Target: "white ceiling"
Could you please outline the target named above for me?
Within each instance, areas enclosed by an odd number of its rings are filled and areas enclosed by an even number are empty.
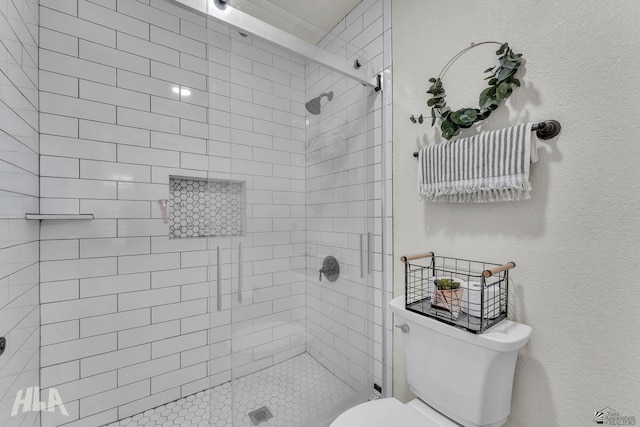
[[[229,0],[229,5],[311,43],[315,45],[349,13],[362,0]]]

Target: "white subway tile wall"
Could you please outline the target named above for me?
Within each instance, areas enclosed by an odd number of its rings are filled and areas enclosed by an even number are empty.
[[[42,221],[42,326],[49,336],[42,343],[42,388],[57,387],[71,416],[44,412],[41,425],[102,425],[273,365],[307,351],[350,385],[367,383],[368,374],[362,369],[368,356],[373,354],[376,382],[382,381],[382,308],[389,292],[382,288],[382,256],[390,254],[389,246],[382,248],[382,199],[381,148],[391,143],[382,133],[382,99],[361,85],[325,71],[264,40],[243,36],[223,25],[162,0],[66,1],[41,0],[40,95],[41,153],[40,208],[48,213],[93,213],[95,221]],[[169,198],[169,175],[246,181],[247,233],[238,238],[171,239],[157,200]],[[364,0],[338,27],[336,35],[359,48],[341,47],[348,56],[365,54],[375,72],[390,68],[384,41],[389,34],[388,0]],[[11,164],[10,173],[35,176],[32,193],[14,183],[8,190],[16,219],[25,205],[37,205],[37,151],[33,168]],[[373,232],[375,290],[360,278],[359,235]],[[26,114],[14,127],[15,143],[33,152],[37,146],[37,114]],[[318,286],[317,273],[324,255],[334,251],[344,268],[339,284]],[[304,103],[329,88],[336,96],[323,113],[325,121],[305,114]],[[216,311],[216,278],[220,267],[222,312]],[[239,304],[237,286],[241,275],[244,287]],[[240,271],[238,264],[240,243],[244,262]],[[221,263],[216,265],[219,246]]]
[[[39,291],[39,221],[25,221],[25,213],[38,213],[39,139],[38,108],[38,0],[0,0],[0,286],[0,337],[6,338],[6,348],[0,359],[0,426],[39,426],[41,415],[37,412],[22,412],[22,406],[15,416],[11,416],[14,401],[19,391],[25,396],[27,388],[40,387],[40,357],[39,353],[40,335]],[[50,331],[52,337],[63,339],[77,339],[65,328]],[[47,166],[52,169],[60,167],[50,161]],[[45,248],[47,254],[50,248]]]

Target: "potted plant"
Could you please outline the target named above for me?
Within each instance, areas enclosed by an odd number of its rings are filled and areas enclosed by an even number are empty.
[[[461,283],[451,278],[436,278],[434,281],[435,288],[434,292],[434,296],[432,300],[432,306],[446,309],[450,312],[453,319],[457,319],[460,311],[464,289],[461,288]]]

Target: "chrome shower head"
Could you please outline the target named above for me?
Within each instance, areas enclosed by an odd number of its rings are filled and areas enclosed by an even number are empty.
[[[333,92],[331,91],[327,93],[324,93],[317,97],[312,99],[305,104],[305,106],[308,112],[314,115],[319,115],[321,111],[321,106],[322,108],[321,101],[322,97],[327,97],[328,101],[331,101],[333,98]]]

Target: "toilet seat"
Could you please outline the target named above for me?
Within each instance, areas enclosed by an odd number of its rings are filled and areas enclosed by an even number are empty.
[[[373,427],[377,426],[384,427],[392,426],[413,427],[442,427],[452,425],[450,420],[446,423],[441,422],[444,417],[422,403],[428,410],[421,407],[419,411],[413,408],[411,404],[404,404],[394,398],[386,398],[367,402],[356,406],[346,411],[339,416],[331,423],[330,427]],[[428,412],[433,411],[433,418]]]

